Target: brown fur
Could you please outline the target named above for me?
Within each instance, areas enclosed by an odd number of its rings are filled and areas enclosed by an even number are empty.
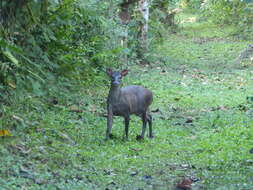
[[[107,107],[108,115],[107,122],[106,139],[110,138],[113,120],[113,116],[121,116],[125,118],[125,134],[128,139],[128,132],[130,116],[132,113],[142,118],[143,124],[142,128],[142,132],[140,136],[137,136],[137,139],[143,139],[145,134],[146,126],[147,121],[149,125],[149,137],[151,138],[153,137],[152,130],[152,118],[149,112],[149,107],[152,103],[153,99],[153,95],[151,91],[141,86],[133,85],[128,86],[121,88],[120,85],[120,80],[123,76],[127,75],[128,71],[124,69],[121,73],[119,72],[113,72],[112,70],[108,70],[107,73],[112,78],[112,82],[111,86],[107,100]]]

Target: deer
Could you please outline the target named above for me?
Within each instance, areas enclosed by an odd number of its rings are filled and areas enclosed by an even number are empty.
[[[149,107],[152,103],[153,99],[153,92],[141,86],[135,85],[126,86],[121,88],[121,79],[129,73],[127,69],[120,71],[114,71],[110,68],[106,71],[111,80],[111,84],[109,92],[107,99],[107,119],[106,140],[107,140],[113,137],[112,134],[113,116],[120,116],[124,118],[125,130],[125,139],[128,140],[129,123],[130,119],[130,115],[134,114],[142,119],[142,130],[141,135],[136,135],[136,140],[140,140],[144,139],[146,128],[147,122],[149,126],[149,138],[153,138],[152,125],[152,117],[149,111]]]

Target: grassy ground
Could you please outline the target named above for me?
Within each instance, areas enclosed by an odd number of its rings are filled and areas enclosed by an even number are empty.
[[[184,178],[191,178],[195,181],[192,185],[192,189],[215,189],[224,190],[253,189],[253,155],[249,151],[253,148],[252,109],[253,105],[251,98],[253,94],[252,83],[252,69],[250,64],[239,65],[234,62],[240,51],[251,42],[236,40],[230,37],[233,27],[218,28],[208,23],[196,23],[194,17],[187,20],[182,16],[184,22],[180,26],[178,33],[169,35],[163,43],[156,47],[158,53],[156,55],[158,62],[149,67],[131,66],[129,75],[123,80],[124,85],[131,84],[140,84],[149,88],[154,92],[155,96],[152,108],[155,138],[151,140],[147,138],[142,142],[137,142],[134,137],[141,132],[141,121],[136,117],[132,117],[130,124],[130,140],[125,142],[122,138],[124,129],[121,117],[114,120],[113,133],[117,138],[104,142],[106,120],[103,116],[108,86],[100,86],[89,89],[80,89],[76,87],[69,89],[59,87],[58,92],[59,96],[53,100],[45,97],[42,104],[40,99],[29,96],[17,105],[10,107],[4,107],[6,119],[0,121],[0,126],[10,128],[15,137],[0,138],[0,189],[8,190],[19,189],[121,189],[174,189],[175,185]]]

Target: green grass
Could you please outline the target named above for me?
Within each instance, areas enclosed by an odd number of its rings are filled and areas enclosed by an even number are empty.
[[[141,132],[141,122],[139,118],[133,116],[130,125],[130,137],[128,142],[122,139],[124,129],[122,118],[114,119],[113,133],[117,138],[104,142],[106,123],[106,118],[102,116],[106,106],[105,102],[109,86],[102,83],[89,89],[73,86],[69,88],[60,87],[56,89],[57,99],[59,103],[55,105],[49,102],[51,97],[39,98],[32,96],[26,96],[22,101],[11,106],[4,106],[4,113],[0,126],[10,129],[15,137],[5,137],[0,139],[0,189],[10,190],[17,189],[134,189],[173,189],[177,183],[185,177],[191,177],[199,180],[193,184],[192,189],[216,189],[223,190],[253,189],[253,154],[248,153],[253,146],[253,136],[252,103],[246,100],[247,96],[251,97],[253,93],[252,84],[252,68],[248,65],[244,66],[235,64],[234,60],[242,49],[250,42],[236,40],[230,37],[231,27],[218,28],[207,23],[196,22],[180,24],[180,31],[176,34],[170,34],[164,43],[157,46],[155,55],[161,62],[150,67],[132,66],[129,74],[123,81],[124,85],[131,84],[140,84],[149,88],[154,92],[154,101],[151,110],[159,109],[158,113],[153,111],[155,138],[151,140],[147,138],[142,142],[137,142],[134,137]],[[84,111],[79,113],[71,112],[73,105],[75,109]],[[18,121],[13,118],[13,114],[23,119]]]

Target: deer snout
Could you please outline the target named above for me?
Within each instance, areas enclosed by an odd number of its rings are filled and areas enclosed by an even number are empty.
[[[113,83],[111,84],[116,85],[120,85],[120,82],[116,80],[111,82]]]

